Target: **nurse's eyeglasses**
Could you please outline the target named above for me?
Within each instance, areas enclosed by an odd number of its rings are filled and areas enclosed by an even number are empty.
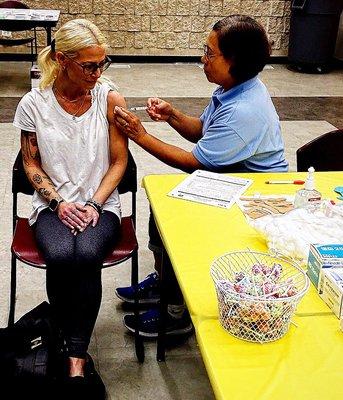
[[[216,54],[211,52],[211,49],[205,44],[204,43],[203,49],[205,58],[210,61],[211,60],[216,57],[221,56],[222,56],[222,53]]]

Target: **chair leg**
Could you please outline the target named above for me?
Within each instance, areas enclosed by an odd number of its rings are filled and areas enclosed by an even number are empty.
[[[12,253],[11,258],[11,273],[10,294],[10,302],[9,311],[8,326],[13,326],[15,317],[15,313],[16,293],[16,259],[14,255]]]
[[[134,304],[134,313],[136,321],[135,338],[135,350],[137,358],[140,363],[144,363],[144,357],[145,359],[143,338],[139,334],[139,304],[138,293],[135,289]],[[136,251],[132,257],[131,280],[131,285],[135,288],[137,288],[138,282],[138,251]]]

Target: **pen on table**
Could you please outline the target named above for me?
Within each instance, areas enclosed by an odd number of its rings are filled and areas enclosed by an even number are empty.
[[[291,184],[302,185],[306,182],[303,180],[271,180],[264,182],[267,184]]]
[[[127,109],[130,111],[142,111],[147,109],[147,107],[145,106],[137,106],[135,107],[131,107]]]

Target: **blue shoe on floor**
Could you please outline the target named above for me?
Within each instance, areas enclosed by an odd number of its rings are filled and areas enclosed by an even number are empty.
[[[160,298],[160,289],[159,278],[158,274],[155,272],[148,275],[142,282],[138,283],[137,290],[138,288],[138,295],[139,303],[142,304],[153,305],[158,303]],[[134,288],[132,285],[127,287],[121,287],[114,290],[118,298],[128,303],[134,303]]]
[[[139,335],[144,337],[151,338],[157,338],[158,334],[159,325],[160,313],[158,309],[152,309],[144,313],[140,314],[139,321]],[[193,326],[191,320],[187,311],[186,310],[181,318],[176,318],[172,317],[168,312],[167,314],[166,329],[166,335],[170,336],[175,335],[180,335],[187,334],[193,331]],[[124,326],[131,332],[135,333],[136,323],[136,319],[134,314],[128,314],[123,317]]]

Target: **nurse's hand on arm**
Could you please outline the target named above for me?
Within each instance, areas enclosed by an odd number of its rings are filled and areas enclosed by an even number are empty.
[[[192,153],[175,146],[166,143],[153,136],[146,131],[138,117],[124,108],[116,106],[114,110],[114,119],[117,126],[124,134],[145,150],[163,162],[175,168],[178,168],[186,172],[192,172],[197,169],[204,169],[203,165],[199,163]]]
[[[52,199],[63,200],[56,190],[52,181],[42,168],[37,140],[36,133],[23,130],[21,132],[21,147],[24,169],[30,182],[36,191],[49,203]],[[74,234],[75,230],[83,231],[87,224],[87,218],[84,213],[85,209],[81,204],[77,203],[63,201],[59,203],[57,210],[57,214],[60,219]]]
[[[202,123],[200,118],[192,117],[185,114],[175,108],[169,103],[161,99],[157,98],[149,98],[147,104],[147,112],[151,119],[155,121],[165,121],[171,126],[183,137],[189,141],[195,143],[202,137]]]
[[[117,93],[112,91],[108,93],[107,104],[107,117],[109,124],[109,139],[110,161],[110,165],[99,186],[92,198],[94,200],[102,206],[118,185],[122,178],[126,170],[128,154],[128,141],[126,135],[124,135],[116,125],[114,119],[114,108],[117,104],[125,108],[126,104],[124,98]],[[85,205],[86,213],[90,224],[94,227],[97,223],[100,215],[98,211],[93,207],[89,205]]]

